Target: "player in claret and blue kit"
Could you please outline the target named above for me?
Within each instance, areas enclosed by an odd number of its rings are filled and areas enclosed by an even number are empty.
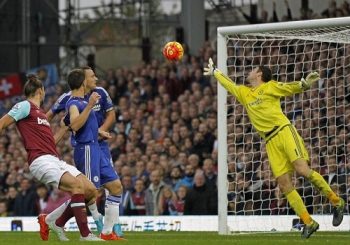
[[[63,128],[54,136],[51,130],[50,125],[45,114],[40,106],[43,101],[45,96],[45,92],[43,84],[35,75],[29,75],[27,81],[24,86],[24,95],[28,99],[18,103],[4,116],[0,120],[0,132],[12,124],[15,123],[21,135],[24,146],[28,154],[28,159],[29,169],[32,175],[42,183],[50,185],[63,191],[70,192],[72,195],[71,199],[52,212],[51,216],[55,216],[55,220],[49,219],[45,221],[46,215],[39,216],[40,232],[41,238],[48,241],[49,233],[49,227],[57,233],[62,233],[63,229],[59,227],[62,222],[65,223],[61,216],[64,212],[64,218],[70,219],[74,215],[81,234],[81,240],[88,241],[103,241],[92,234],[87,225],[87,220],[85,208],[85,200],[88,204],[95,202],[97,192],[93,184],[79,171],[73,166],[59,159],[55,144],[63,135],[67,129]],[[69,240],[66,236],[61,236],[61,240]]]

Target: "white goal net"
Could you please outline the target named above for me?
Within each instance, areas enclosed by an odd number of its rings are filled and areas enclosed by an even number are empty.
[[[320,230],[350,230],[350,224],[348,207],[349,203],[348,195],[350,190],[350,17],[307,21],[218,28],[218,67],[226,73],[238,84],[245,84],[245,79],[252,68],[261,65],[268,65],[273,72],[273,79],[281,82],[298,81],[312,71],[319,71],[321,80],[311,90],[282,100],[282,109],[303,138],[310,155],[310,166],[324,177],[334,191],[344,198],[347,203],[346,215],[342,224],[336,229],[332,227],[331,207],[326,199],[305,179],[299,176],[293,176],[296,189],[300,193],[309,212],[320,224]],[[226,93],[225,89],[218,85],[218,110],[219,174],[219,234],[226,234],[233,231],[287,231],[300,229],[299,220],[278,188],[271,172],[266,154],[265,145],[251,125],[244,109],[234,97]]]

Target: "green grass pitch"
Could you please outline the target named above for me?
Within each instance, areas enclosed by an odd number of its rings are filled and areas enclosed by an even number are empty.
[[[235,234],[227,236],[220,236],[216,233],[212,232],[124,232],[128,241],[117,241],[105,242],[102,244],[114,244],[116,243],[128,245],[217,245],[250,244],[254,245],[295,244],[305,244],[309,245],[314,244],[330,244],[334,245],[343,244],[350,244],[350,232],[318,232],[305,241],[300,238],[300,233],[295,232],[277,233],[261,233]],[[71,241],[67,242],[59,242],[54,234],[50,234],[50,238],[48,242],[41,241],[38,232],[0,232],[0,245],[12,245],[61,244],[80,244],[78,241],[80,235],[76,232],[66,232]]]

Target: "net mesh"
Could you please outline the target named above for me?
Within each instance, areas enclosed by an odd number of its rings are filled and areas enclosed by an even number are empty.
[[[350,37],[350,27],[340,28],[322,28],[311,30],[302,30],[241,34],[227,36],[227,50],[228,56],[227,63],[228,73],[232,80],[239,84],[245,84],[245,78],[252,69],[259,65],[268,65],[273,72],[273,78],[280,82],[298,81],[312,71],[319,71],[321,78],[317,85],[304,93],[282,99],[281,105],[284,112],[295,126],[304,140],[310,155],[310,164],[313,169],[321,173],[334,191],[347,200],[347,193],[350,193],[350,127]],[[294,213],[277,186],[270,169],[264,143],[252,127],[244,109],[233,96],[228,95],[227,105],[228,198],[228,215],[290,215]],[[328,201],[304,178],[294,175],[293,179],[295,187],[301,195],[308,210],[312,214],[331,214],[331,207]],[[254,231],[254,223],[250,228]]]

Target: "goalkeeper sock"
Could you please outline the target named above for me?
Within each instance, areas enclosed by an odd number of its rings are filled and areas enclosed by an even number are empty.
[[[311,217],[306,208],[298,192],[294,189],[293,190],[289,192],[284,194],[286,197],[290,205],[303,222],[304,224],[308,225],[312,223],[313,222]]]
[[[330,187],[324,179],[320,174],[312,170],[308,176],[308,178],[313,185],[325,196],[329,199],[332,205],[335,206],[339,204],[340,203],[340,199],[338,195],[334,193]]]

